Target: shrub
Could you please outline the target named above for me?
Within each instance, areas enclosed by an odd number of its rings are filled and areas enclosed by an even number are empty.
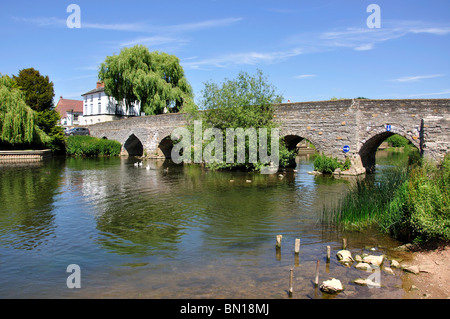
[[[67,155],[76,156],[83,156],[87,157],[94,156],[119,156],[121,149],[121,145],[119,142],[112,140],[101,139],[89,136],[70,136],[67,140],[66,147],[66,151]]]
[[[323,154],[317,154],[314,160],[313,166],[314,164],[314,170],[317,171],[324,173],[332,174],[337,168],[341,168],[342,170],[346,170],[350,168],[351,163],[349,158],[346,158],[345,162],[343,163],[341,162],[336,158],[329,157]]]

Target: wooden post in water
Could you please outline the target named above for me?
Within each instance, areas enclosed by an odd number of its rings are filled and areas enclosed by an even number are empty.
[[[277,235],[276,238],[276,248],[281,248],[282,235]]]
[[[315,286],[318,286],[319,282],[319,266],[320,262],[321,261],[317,260],[316,267],[315,277],[315,281],[314,282]]]
[[[289,288],[289,292],[288,290],[289,297],[292,297],[293,293],[293,270],[295,269],[291,268],[290,271]]]
[[[300,239],[295,239],[295,246],[294,250],[295,254],[299,254],[300,248]]]
[[[345,250],[346,250],[347,246],[347,240],[348,239],[344,238],[342,240],[342,249]]]
[[[330,261],[331,251],[331,247],[329,246],[327,246],[327,250],[326,263],[326,272],[329,273]]]

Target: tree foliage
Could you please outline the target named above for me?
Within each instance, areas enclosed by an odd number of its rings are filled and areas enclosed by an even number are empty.
[[[210,82],[205,83],[200,106],[204,112],[192,112],[188,118],[190,130],[194,130],[194,120],[202,120],[202,130],[213,128],[220,130],[223,137],[227,136],[227,129],[267,129],[267,152],[271,153],[272,130],[278,126],[274,119],[274,104],[281,103],[283,97],[276,93],[276,89],[269,81],[260,69],[254,76],[241,71],[235,79],[227,79],[221,84]],[[254,143],[249,137],[245,139],[245,146],[234,144],[234,158],[244,147],[245,161],[241,162],[226,163],[225,161],[218,163],[207,164],[208,167],[215,169],[227,169],[260,170],[269,163],[263,163],[260,158],[257,162],[251,161],[249,149],[254,149]],[[281,139],[279,139],[279,166],[286,166],[290,164],[295,156],[293,152],[288,150]],[[207,140],[203,143],[203,148],[211,141]],[[224,144],[223,150],[227,149]],[[224,138],[224,143],[228,140]]]
[[[104,83],[105,87],[105,91],[108,95],[112,96],[118,101],[125,101],[127,108],[136,101],[141,101],[141,110],[148,114],[162,114],[165,107],[170,112],[184,111],[190,109],[195,108],[192,89],[185,76],[184,71],[179,62],[179,60],[176,56],[161,52],[156,51],[150,52],[147,47],[141,45],[137,45],[131,48],[123,48],[118,55],[107,56],[105,60],[100,67],[98,76]]]
[[[36,111],[43,111],[52,109],[54,105],[53,104],[54,90],[53,83],[49,81],[49,77],[41,75],[39,71],[32,68],[29,68],[20,70],[17,76],[13,75],[14,80],[20,88],[25,94],[25,103],[29,106]]]
[[[17,83],[8,76],[6,75],[0,77],[0,139],[3,144],[18,145],[44,142],[48,142],[48,138],[44,132],[37,126],[37,114],[25,103],[25,95],[18,87]]]
[[[268,82],[268,80],[261,70],[257,70],[256,76],[251,76],[245,72],[240,72],[235,80],[228,79],[220,85],[212,82],[206,82],[205,87],[202,93],[201,107],[207,111],[204,114],[204,119],[212,126],[220,129],[231,128],[247,128],[252,127],[256,128],[265,127],[269,128],[274,126],[273,120],[274,112],[273,104],[282,103],[283,97],[277,94],[274,86]]]

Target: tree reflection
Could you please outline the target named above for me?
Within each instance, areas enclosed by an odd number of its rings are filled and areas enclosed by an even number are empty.
[[[17,165],[9,165],[3,166],[0,170],[0,229],[1,233],[0,240],[0,245],[7,247],[12,247],[18,249],[25,249],[29,250],[34,249],[45,242],[54,232],[56,228],[55,221],[55,217],[52,211],[54,199],[61,181],[62,171],[62,165],[56,161],[52,161],[44,164],[40,163]]]

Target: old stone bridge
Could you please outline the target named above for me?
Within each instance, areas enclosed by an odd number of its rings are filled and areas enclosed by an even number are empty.
[[[360,171],[372,171],[375,166],[375,153],[380,144],[391,135],[397,134],[406,138],[419,149],[424,156],[440,161],[450,149],[450,99],[369,100],[361,99],[347,100],[292,103],[276,105],[275,119],[280,123],[280,132],[289,148],[293,148],[304,138],[313,143],[318,151],[343,160],[347,155],[352,161],[352,166]],[[92,136],[116,140],[122,143],[122,155],[157,157],[169,157],[172,145],[170,135],[175,128],[186,126],[185,114],[165,114],[161,115],[131,118],[117,121],[105,122],[89,126]],[[343,152],[346,145],[348,152]]]

